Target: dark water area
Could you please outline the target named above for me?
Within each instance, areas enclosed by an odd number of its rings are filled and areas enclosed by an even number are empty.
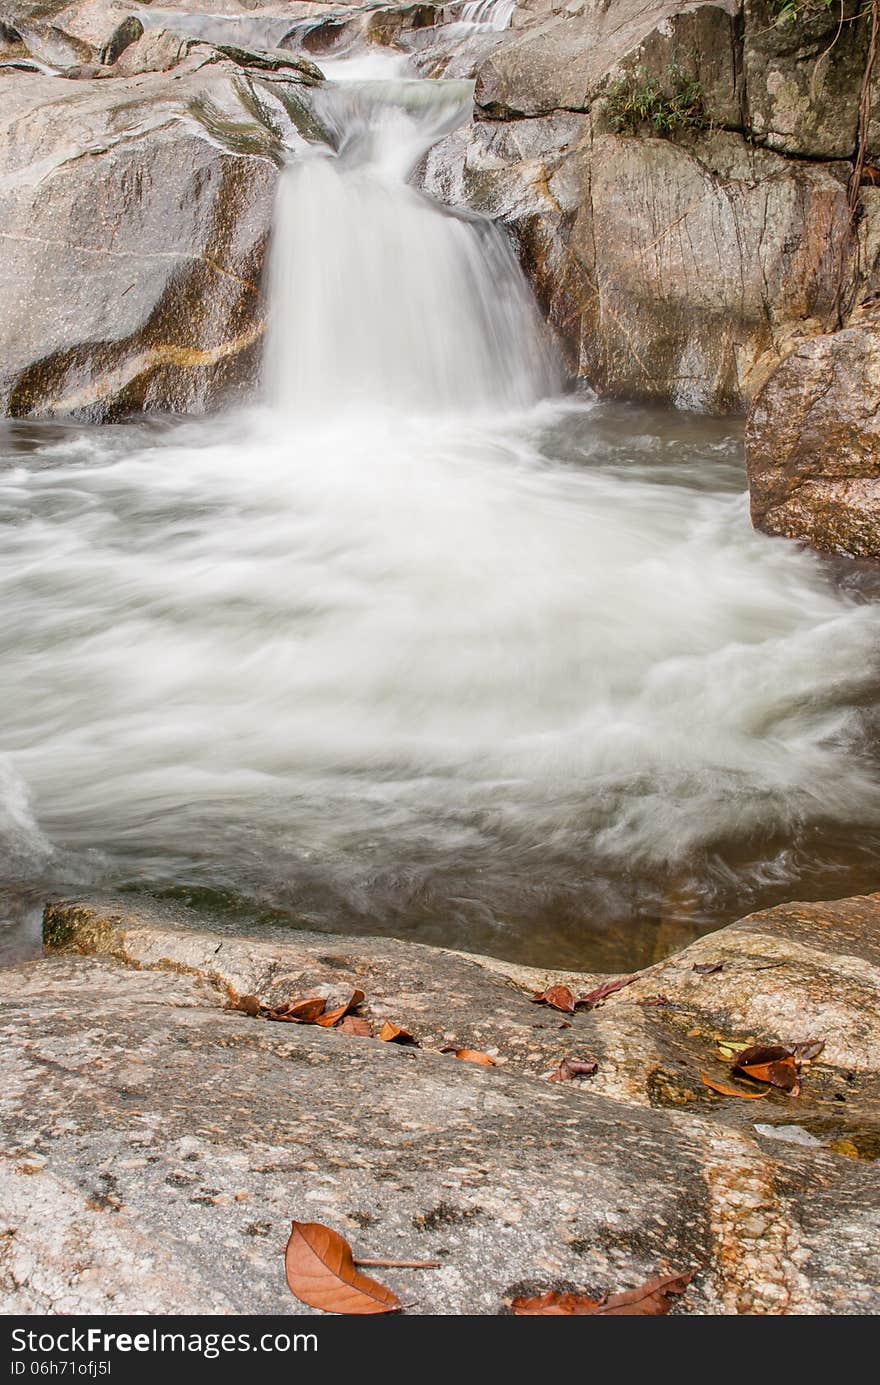
[[[396,936],[543,965],[619,971],[644,965],[743,913],[789,899],[835,897],[880,887],[880,776],[877,757],[880,571],[872,565],[825,559],[750,529],[739,425],[581,396],[498,414],[294,426],[264,409],[219,420],[85,427],[7,422],[0,431],[0,962],[35,951],[45,898],[101,890],[160,897],[191,908],[193,922],[264,934],[295,928]]]

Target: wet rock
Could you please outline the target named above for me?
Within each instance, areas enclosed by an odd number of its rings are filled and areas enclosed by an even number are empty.
[[[4,78],[0,149],[3,320],[0,324],[0,410],[15,416],[69,415],[101,421],[148,408],[198,412],[255,385],[264,321],[261,276],[282,142],[299,138],[286,111],[311,75],[299,64],[263,74],[235,64],[205,45],[190,52],[188,41],[155,31],[127,47],[110,74],[128,65],[139,74],[113,80],[66,82],[31,74]],[[175,71],[141,73],[143,46],[158,39]]]
[[[848,222],[847,165],[796,163],[748,146],[737,133],[698,133],[686,141],[622,137],[603,130],[594,117],[555,115],[539,121],[483,122],[437,146],[426,162],[423,178],[429,190],[500,219],[514,230],[526,270],[558,335],[572,370],[602,392],[669,400],[680,406],[717,411],[740,410],[796,341],[826,330],[836,319],[841,269],[838,250]]]
[[[870,1313],[876,1311],[878,1199],[863,1128],[867,1104],[850,1120],[853,1155],[820,1124],[815,1103],[777,1093],[760,1103],[725,1101],[704,1089],[695,1102],[633,1100],[622,1085],[612,1096],[591,1078],[551,1085],[540,1074],[547,1055],[571,1040],[557,1013],[530,1004],[526,991],[547,974],[388,940],[290,934],[262,942],[180,926],[170,910],[118,900],[54,905],[46,913],[47,940],[64,953],[0,973],[0,1001],[7,1075],[0,1097],[4,1147],[0,1277],[10,1311],[179,1311],[195,1303],[210,1312],[302,1312],[283,1284],[282,1254],[291,1218],[323,1221],[341,1230],[363,1256],[440,1259],[438,1272],[383,1271],[383,1276],[418,1313],[498,1313],[520,1285],[627,1288],[664,1269],[698,1269],[677,1311],[692,1314]],[[876,986],[880,897],[828,905],[786,906],[725,929],[650,971],[571,1023],[579,1042],[630,1039],[632,1073],[662,1066],[638,1037],[650,1025],[660,1046],[665,1029],[686,1047],[745,996],[782,996],[798,978],[767,965],[770,956],[803,972],[819,957],[843,1007],[865,1006],[865,988],[855,988],[857,947]],[[487,1070],[423,1048],[406,1048],[316,1028],[266,1022],[229,1007],[243,988],[268,998],[311,986],[333,995],[354,980],[367,991],[366,1013],[405,1021],[418,1032],[477,1038],[498,1048],[498,1066]],[[805,1087],[840,1082],[851,1095],[873,1079],[866,1069],[848,1084],[835,1056],[810,1068]],[[694,958],[722,954],[722,972],[695,973]],[[674,1057],[664,1053],[670,1080],[648,1084],[674,1094]],[[661,982],[669,993],[667,1007],[643,1003]],[[516,1041],[530,1027],[538,1063]],[[792,1142],[783,1132],[794,1123],[813,1137]]]
[[[880,314],[875,310],[848,328],[804,343],[783,360],[754,401],[747,424],[746,451],[753,523],[760,529],[802,541],[820,549],[860,557],[880,558]]]

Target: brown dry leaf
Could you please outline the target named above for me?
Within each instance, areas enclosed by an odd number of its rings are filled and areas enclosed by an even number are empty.
[[[372,1028],[370,1023],[367,1019],[350,1015],[346,1015],[336,1027],[338,1032],[348,1033],[355,1036],[366,1037],[372,1037]]]
[[[694,964],[692,969],[694,973],[704,975],[712,974],[721,971],[724,966],[723,960],[715,962]]]
[[[602,1301],[595,1311],[597,1314],[614,1315],[664,1315],[671,1309],[671,1297],[680,1295],[684,1292],[696,1272],[692,1270],[682,1274],[659,1277],[635,1289],[611,1296]]]
[[[325,1010],[326,1004],[326,999],[322,997],[312,997],[295,1001],[288,1001],[267,1011],[267,1019],[307,1024],[315,1023]]]
[[[594,990],[577,997],[575,1001],[576,1006],[594,1006],[613,993],[627,986],[637,980],[637,976],[633,975],[604,983]]]
[[[347,1001],[331,1010],[319,1015],[314,1022],[323,1027],[331,1027],[338,1023],[349,1011],[358,1007],[365,998],[365,992],[355,988]]]
[[[594,1060],[586,1061],[565,1057],[560,1062],[557,1068],[547,1079],[552,1082],[558,1082],[570,1080],[577,1076],[593,1076],[598,1069],[598,1063]]]
[[[377,1036],[379,1040],[404,1045],[410,1045],[417,1046],[417,1041],[410,1031],[389,1021],[385,1021],[382,1026]]]
[[[575,1007],[575,996],[569,987],[564,985],[554,985],[539,993],[534,994],[531,998],[533,1003],[545,1004],[557,1010],[567,1013],[574,1013]]]
[[[387,1313],[401,1308],[399,1300],[392,1290],[357,1269],[349,1243],[338,1233],[322,1224],[294,1222],[285,1253],[285,1266],[288,1285],[295,1297],[310,1307],[328,1312],[352,1315]]]
[[[758,1081],[765,1082],[798,1096],[800,1090],[798,1067],[791,1049],[781,1045],[757,1045],[739,1052],[732,1061],[731,1070],[735,1073],[741,1073]]]
[[[444,1053],[452,1053],[455,1058],[477,1064],[487,1066],[495,1066],[497,1061],[488,1054],[468,1048],[461,1048],[447,1047],[439,1050]]]
[[[710,1077],[705,1073],[701,1071],[700,1076],[704,1084],[717,1093],[727,1096],[739,1097],[749,1099],[758,1099],[768,1095],[768,1091],[753,1092],[722,1082]]]
[[[246,1014],[252,1017],[258,1016],[262,1007],[258,997],[252,994],[247,994],[239,997],[237,1008]]]
[[[672,1297],[683,1293],[693,1276],[694,1270],[682,1274],[658,1277],[635,1289],[596,1300],[584,1294],[552,1291],[536,1297],[514,1299],[511,1305],[514,1315],[661,1315],[670,1311]]]
[[[550,1291],[545,1294],[533,1297],[519,1297],[514,1299],[511,1305],[514,1315],[586,1315],[595,1313],[601,1300],[592,1299],[583,1293]]]

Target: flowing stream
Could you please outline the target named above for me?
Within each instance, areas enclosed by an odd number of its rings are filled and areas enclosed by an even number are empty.
[[[507,241],[497,228],[432,203],[407,182],[424,150],[470,114],[469,83],[410,81],[373,59],[368,65],[330,63],[320,113],[332,137],[282,173],[272,255],[265,402],[224,418],[104,427],[7,424],[0,434],[0,707],[0,875],[7,922],[0,953],[26,947],[46,892],[108,888],[157,892],[242,926],[387,932],[546,964],[634,967],[739,913],[786,898],[850,893],[880,883],[880,784],[875,757],[880,620],[875,574],[856,565],[836,565],[750,530],[738,425],[563,394],[560,368]]]

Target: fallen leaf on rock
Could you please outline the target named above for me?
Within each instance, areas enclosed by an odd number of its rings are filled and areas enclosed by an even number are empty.
[[[825,1040],[807,1040],[792,1044],[793,1056],[798,1063],[808,1063],[815,1059],[825,1048]]]
[[[252,994],[248,994],[240,997],[238,1001],[238,1009],[252,1017],[256,1017],[262,1008],[258,997]]]
[[[347,1001],[331,1010],[320,1014],[313,1022],[323,1027],[331,1027],[337,1024],[351,1010],[356,1008],[366,999],[363,991],[355,989]]]
[[[533,1297],[518,1297],[512,1300],[511,1307],[514,1315],[585,1315],[595,1313],[601,1300],[592,1299],[584,1293],[549,1291],[547,1293]]]
[[[754,1079],[778,1087],[795,1095],[799,1094],[800,1089],[798,1067],[791,1048],[780,1045],[756,1045],[739,1052],[732,1061],[731,1068],[734,1073],[742,1073]]]
[[[722,1082],[710,1077],[705,1073],[701,1071],[700,1076],[704,1084],[717,1093],[727,1096],[739,1097],[749,1099],[759,1099],[767,1095],[767,1091],[753,1092]]]
[[[596,1300],[585,1294],[552,1291],[536,1297],[514,1299],[511,1306],[514,1315],[662,1315],[670,1311],[672,1297],[683,1293],[693,1276],[694,1270],[681,1274],[656,1278],[637,1288]]]
[[[569,987],[565,985],[554,985],[539,993],[534,994],[531,998],[533,1003],[545,1004],[557,1010],[569,1013],[574,1013],[575,1007],[575,996]]]
[[[349,1245],[340,1234],[321,1224],[294,1222],[285,1253],[286,1278],[292,1293],[307,1306],[328,1312],[344,1314],[374,1314],[391,1312],[400,1308],[399,1300],[392,1290],[358,1270]]]
[[[722,971],[724,964],[722,960],[717,962],[693,964],[693,971],[698,974],[710,974]]]
[[[557,1068],[547,1079],[552,1082],[558,1082],[570,1080],[577,1076],[590,1076],[595,1074],[598,1069],[598,1063],[594,1060],[581,1060],[565,1057],[560,1062]]]
[[[594,1006],[613,993],[631,984],[638,979],[635,975],[604,983],[594,990],[577,997],[575,1001],[575,1006]]]
[[[495,1066],[497,1061],[488,1054],[468,1048],[455,1048],[450,1046],[439,1050],[443,1053],[451,1053],[455,1058],[469,1062],[487,1066]]]
[[[267,1011],[267,1019],[272,1020],[308,1024],[315,1023],[323,1013],[326,1007],[326,999],[322,997],[311,997],[306,999],[285,1002]]]
[[[379,1040],[404,1045],[412,1045],[417,1046],[417,1041],[411,1032],[389,1021],[385,1021],[382,1026],[377,1036]]]
[[[372,1028],[370,1022],[364,1018],[350,1015],[346,1015],[336,1027],[337,1032],[348,1033],[355,1036],[366,1037],[372,1037]]]
[[[657,1278],[635,1289],[611,1296],[602,1301],[596,1311],[600,1314],[613,1315],[662,1315],[668,1312],[671,1306],[670,1298],[683,1293],[696,1272],[692,1270],[681,1274]]]

